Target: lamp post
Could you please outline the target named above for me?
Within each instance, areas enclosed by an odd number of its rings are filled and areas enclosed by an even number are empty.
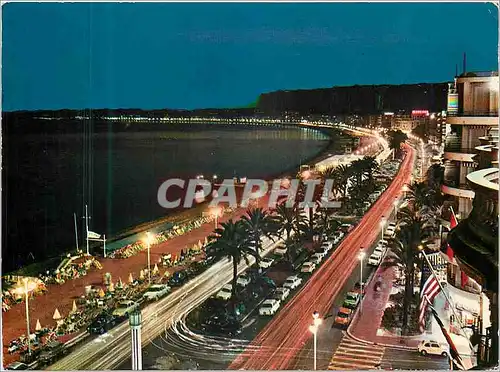
[[[147,253],[148,267],[148,277],[149,285],[151,282],[151,276],[150,259],[150,251],[151,241],[151,237],[149,232],[146,232]]]
[[[381,240],[384,240],[384,230],[386,221],[384,217],[385,216],[382,216],[382,220],[380,221],[381,229]]]
[[[319,325],[322,323],[322,319],[319,317],[319,313],[315,310],[312,315],[313,317],[313,323],[309,328],[309,329],[313,334],[313,345],[314,361],[314,365],[313,369],[317,371],[317,334]]]
[[[28,355],[32,356],[31,355],[31,348],[30,331],[29,310],[29,295],[28,282],[28,278],[24,278],[23,280],[24,282],[25,302],[26,319],[27,333],[27,343]]]
[[[403,193],[404,200],[405,198],[406,200],[406,195],[409,190],[408,186],[405,184],[404,184],[402,189]]]
[[[363,264],[366,253],[364,252],[362,248],[361,249],[358,255],[358,258],[360,262],[360,284],[361,292],[360,309],[360,313],[362,312],[363,292]]]
[[[396,198],[393,203],[394,207],[395,218],[397,221],[398,205],[398,199]]]
[[[215,208],[212,210],[212,214],[214,217],[214,228],[216,229],[218,225],[218,218],[220,213],[220,209],[219,208]]]

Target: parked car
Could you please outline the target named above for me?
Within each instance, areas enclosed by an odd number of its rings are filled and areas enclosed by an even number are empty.
[[[327,251],[331,250],[333,247],[333,242],[331,241],[323,241],[321,246],[324,247],[326,247]]]
[[[368,261],[368,265],[374,266],[378,266],[379,265],[381,261],[381,257],[382,257],[380,253],[378,253],[374,252],[369,258]]]
[[[346,328],[349,323],[352,312],[352,310],[347,308],[341,307],[338,312],[335,318],[335,324],[339,325]]]
[[[164,284],[152,284],[146,291],[143,295],[143,298],[147,300],[157,300],[166,295],[170,292],[171,288],[168,285]]]
[[[137,302],[130,300],[125,300],[118,302],[118,303],[115,309],[112,314],[114,316],[120,317],[127,316],[133,311],[139,308],[139,304]]]
[[[279,245],[274,251],[274,254],[281,256],[285,256],[285,255],[287,252],[287,247],[283,245]]]
[[[343,306],[343,307],[351,309],[355,309],[358,305],[360,301],[361,297],[359,293],[352,292],[348,292],[344,301]]]
[[[436,341],[427,341],[423,340],[418,346],[418,352],[424,356],[428,354],[435,355],[449,356],[448,355],[448,347],[446,347],[440,344]]]
[[[301,278],[297,276],[289,276],[285,281],[283,285],[283,287],[288,288],[291,290],[295,289],[299,286],[300,286],[302,282],[302,278]]]
[[[251,281],[251,280],[248,275],[243,274],[239,276],[238,276],[236,284],[242,287],[246,287]]]
[[[266,299],[263,303],[259,309],[259,314],[262,315],[274,315],[278,310],[280,306],[280,301],[276,299]]]
[[[288,297],[290,293],[290,289],[285,287],[278,287],[275,292],[274,295],[275,298],[281,301],[283,301]]]
[[[218,314],[212,316],[205,320],[202,324],[202,329],[207,332],[211,334],[221,335],[233,337],[241,333],[241,325],[239,321],[235,318],[224,314]]]
[[[18,362],[14,362],[10,364],[6,367],[6,370],[26,370],[28,369],[28,365],[24,364],[26,363]]]
[[[379,245],[381,245],[385,247],[388,247],[389,245],[388,241],[384,239],[382,239],[379,241]]]
[[[316,266],[316,264],[312,262],[308,261],[302,264],[301,271],[303,273],[311,273],[315,270]]]
[[[315,252],[318,253],[319,253],[323,256],[326,256],[330,250],[331,248],[327,247],[329,246],[322,245],[321,247],[317,248]]]
[[[93,334],[103,334],[114,327],[118,322],[115,316],[107,313],[102,313],[97,316],[87,328],[88,333]]]
[[[381,255],[382,257],[386,250],[386,248],[380,245],[377,245],[374,250],[373,253],[376,253]]]
[[[169,280],[168,283],[168,285],[172,287],[179,286],[183,285],[188,279],[188,276],[186,272],[182,271],[177,271],[179,272],[175,272]]]
[[[319,265],[322,261],[324,257],[324,255],[320,253],[314,253],[309,259],[309,261],[315,264],[315,265]]]
[[[39,360],[39,364],[37,367],[49,365],[54,363],[58,359],[68,353],[68,350],[65,348],[63,343],[58,341],[52,341],[47,344],[44,349],[40,354],[38,360]]]
[[[275,260],[269,257],[266,257],[261,260],[260,259],[259,266],[262,268],[267,268],[271,267]]]
[[[232,294],[232,285],[230,284],[226,284],[217,292],[216,297],[217,298],[225,300],[229,300],[231,298]]]
[[[353,226],[355,225],[351,224],[345,223],[347,224],[342,224],[340,227],[341,230],[345,232],[350,232],[355,227]]]

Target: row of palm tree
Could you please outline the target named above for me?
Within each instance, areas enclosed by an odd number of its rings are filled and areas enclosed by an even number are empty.
[[[347,194],[363,188],[368,183],[373,183],[373,172],[379,167],[374,157],[366,157],[353,162],[348,166],[342,165],[335,167],[329,168],[319,174],[320,185],[315,188],[315,193],[313,197],[314,207],[304,209],[299,206],[300,202],[304,200],[306,191],[304,182],[300,182],[295,203],[292,208],[280,203],[273,212],[259,208],[249,209],[241,219],[234,221],[230,220],[221,224],[208,238],[209,242],[206,248],[207,257],[211,257],[217,260],[226,258],[232,262],[233,267],[232,290],[232,298],[236,300],[236,286],[238,274],[238,265],[244,261],[248,263],[250,257],[254,257],[258,263],[261,257],[262,247],[261,237],[278,238],[284,238],[287,243],[287,250],[286,259],[291,264],[297,257],[297,246],[296,241],[301,238],[311,239],[315,235],[320,235],[334,231],[341,223],[330,218],[331,209],[321,206],[321,197],[326,180],[330,179],[333,184],[332,189],[333,195],[328,196],[344,202],[347,200]],[[293,237],[297,238],[295,243]]]

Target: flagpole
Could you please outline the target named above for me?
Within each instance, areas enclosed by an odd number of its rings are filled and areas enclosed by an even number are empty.
[[[85,212],[86,230],[86,241],[87,255],[89,255],[89,247],[88,230],[89,232],[88,225],[88,208],[86,204],[85,206]]]
[[[426,261],[429,266],[431,270],[432,275],[434,276],[441,290],[445,296],[447,301],[449,304],[454,316],[458,321],[460,325],[460,329],[463,335],[467,340],[472,351],[474,351],[474,349],[471,343],[469,338],[467,336],[464,331],[462,322],[461,321],[456,312],[456,310],[448,294],[444,289],[440,281],[435,272],[433,267],[423,249],[421,252],[426,260]],[[430,301],[426,298],[428,302]]]
[[[106,238],[104,233],[103,238],[104,245],[103,249],[104,253],[104,258],[106,258]]]
[[[75,233],[75,237],[76,245],[77,253],[79,249],[78,242],[78,233],[76,217],[76,213],[74,213],[74,217]]]

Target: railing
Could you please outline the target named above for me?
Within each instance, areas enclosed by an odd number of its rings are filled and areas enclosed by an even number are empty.
[[[448,145],[447,147],[445,144],[444,152],[450,152],[466,154],[476,154],[477,152],[478,151],[474,148],[463,148],[459,146]]]
[[[449,111],[446,116],[453,117],[498,117],[499,115],[498,111],[490,111],[472,110],[468,110],[466,111],[463,110],[455,112]]]
[[[470,186],[466,183],[461,183],[457,180],[447,179],[446,178],[443,182],[444,185],[450,187],[458,189],[467,190],[472,190]]]
[[[498,71],[476,71],[474,72],[468,72],[460,74],[458,77],[494,77],[498,76]]]

